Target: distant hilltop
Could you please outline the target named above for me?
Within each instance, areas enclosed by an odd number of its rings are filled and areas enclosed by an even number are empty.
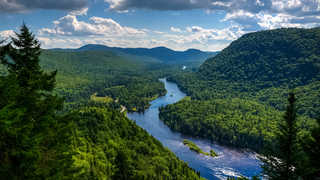
[[[119,55],[130,55],[142,57],[148,57],[156,59],[166,63],[176,63],[191,62],[195,63],[199,65],[207,59],[215,56],[219,52],[209,52],[203,51],[196,49],[189,49],[185,51],[175,51],[166,47],[144,48],[129,48],[111,47],[103,45],[93,44],[89,44],[76,49],[62,49],[56,48],[50,50],[65,51],[77,52],[82,51],[110,51],[115,53]]]
[[[216,56],[205,61],[201,66],[199,72],[203,77],[209,80],[228,80],[234,82],[245,82],[262,88],[276,86],[285,86],[290,85],[291,88],[303,85],[320,80],[320,28],[305,29],[297,28],[284,28],[280,29],[262,31],[246,34],[237,40],[232,42],[228,47],[223,50]]]

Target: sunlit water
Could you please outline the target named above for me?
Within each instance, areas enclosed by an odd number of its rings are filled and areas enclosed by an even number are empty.
[[[175,83],[169,82],[164,79],[160,79],[164,83],[167,91],[166,95],[151,102],[151,106],[143,113],[128,113],[128,117],[136,122],[136,124],[143,128],[162,143],[163,145],[167,147],[181,159],[189,164],[189,166],[200,172],[201,176],[211,180],[212,179],[225,179],[229,176],[243,176],[250,177],[259,174],[261,170],[260,167],[260,163],[255,154],[249,152],[245,152],[223,146],[201,139],[184,136],[179,133],[171,131],[163,122],[159,120],[159,107],[177,102],[187,95],[181,92]],[[202,149],[208,153],[212,148],[219,156],[215,158],[196,153],[192,151],[182,143],[183,139],[188,139],[194,142]]]

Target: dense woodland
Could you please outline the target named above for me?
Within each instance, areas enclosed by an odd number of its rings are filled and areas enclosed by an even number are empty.
[[[107,51],[92,51],[70,52],[47,50],[43,50],[40,58],[42,67],[47,70],[51,71],[56,69],[60,70],[57,76],[57,86],[56,91],[65,98],[68,105],[72,105],[76,102],[86,101],[88,99],[94,94],[99,97],[111,97],[113,102],[117,102],[116,104],[125,106],[130,111],[142,111],[149,106],[149,101],[154,98],[165,94],[165,90],[162,83],[158,82],[158,77],[162,77],[163,73],[159,68],[165,66],[153,60],[126,59],[126,58]]]
[[[319,50],[320,46],[320,28],[306,29],[290,28],[281,29],[249,33],[243,36],[234,42],[215,57],[209,59],[201,65],[199,72],[202,78],[209,80],[229,80],[233,82],[245,83],[252,86],[257,89],[283,85],[292,88],[301,85],[305,85],[320,79],[319,71],[320,65],[320,54]]]
[[[141,112],[147,108],[151,100],[165,94],[165,90],[158,78],[165,77],[177,83],[181,89],[189,95],[180,102],[160,108],[160,117],[170,128],[188,135],[204,138],[234,147],[247,148],[262,153],[263,173],[272,179],[313,179],[320,176],[319,152],[320,148],[320,93],[320,56],[319,51],[320,29],[283,29],[246,34],[215,57],[207,60],[198,70],[178,70],[179,66],[173,67],[152,58],[142,58],[131,56],[122,56],[114,52],[85,49],[77,51],[63,50],[42,50],[39,43],[24,24],[15,38],[0,43],[0,176],[6,179],[163,179],[202,179],[199,174],[178,158],[158,141],[126,117],[122,110]]]
[[[112,98],[111,99],[112,104],[116,107],[125,106],[128,111],[142,111],[148,107],[151,100],[166,93],[162,83],[158,81],[158,78],[162,77],[171,72],[173,68],[166,70],[160,70],[167,66],[153,60],[128,59],[126,58],[107,51],[91,51],[71,52],[52,50],[41,50],[40,64],[43,69],[48,72],[58,70],[57,79],[57,86],[54,91],[60,95],[65,99],[67,108],[73,108],[86,101],[94,94],[98,97]],[[5,67],[0,65],[0,74],[5,74],[6,72]]]
[[[77,54],[63,52],[41,51],[39,43],[24,24],[16,38],[12,38],[10,44],[3,44],[0,48],[0,56],[2,73],[0,79],[0,176],[6,179],[115,179],[201,179],[199,175],[185,163],[180,160],[171,152],[162,146],[160,142],[154,138],[119,111],[115,104],[135,103],[132,107],[146,108],[138,103],[143,100],[164,94],[164,89],[161,84],[157,82],[157,75],[150,75],[150,81],[146,76],[146,82],[142,82],[140,75],[135,72],[139,68],[146,68],[140,65],[123,60],[109,53],[96,53],[84,52]],[[111,88],[117,88],[121,86],[127,90],[115,95]],[[109,101],[100,101],[98,96],[109,96]],[[64,97],[67,101],[67,110],[63,106]],[[124,79],[117,81],[113,78]],[[92,99],[92,93],[96,93]],[[102,66],[108,67],[103,70]],[[54,70],[59,68],[59,72]],[[140,88],[138,92],[134,90]]]
[[[251,149],[264,154],[272,154],[281,157],[276,151],[280,149],[278,140],[281,133],[280,126],[288,103],[287,98],[290,92],[294,93],[297,99],[295,103],[297,115],[296,125],[297,133],[295,138],[300,149],[306,141],[312,141],[319,136],[314,133],[319,125],[315,121],[320,117],[320,50],[320,28],[306,29],[289,28],[257,32],[247,34],[238,39],[216,56],[207,60],[198,70],[177,72],[167,79],[177,83],[181,89],[190,96],[180,102],[161,108],[160,117],[170,128],[188,135],[200,137],[216,141],[222,144]],[[308,156],[304,153],[299,153],[305,155],[299,156],[301,163]],[[317,165],[315,170],[319,173],[319,166]],[[314,153],[311,159],[317,157]]]
[[[185,100],[174,105],[170,105],[162,109],[161,114],[162,119],[172,128],[179,131],[185,131],[186,127],[192,129],[186,133],[192,135],[200,136],[226,144],[232,144],[238,146],[251,148],[258,151],[263,150],[265,142],[256,144],[252,142],[252,138],[261,141],[261,138],[267,141],[272,141],[272,137],[276,131],[275,124],[281,116],[278,116],[285,110],[287,95],[292,91],[297,95],[297,109],[301,123],[303,129],[308,130],[314,126],[315,120],[320,114],[320,96],[319,92],[320,86],[320,61],[316,60],[320,55],[315,49],[319,48],[319,42],[314,39],[320,40],[319,32],[319,28],[306,30],[292,28],[294,29],[283,29],[253,33],[245,35],[234,42],[215,57],[207,60],[200,68],[199,71],[188,71],[178,72],[168,79],[177,83],[179,87],[191,97],[190,101]],[[288,47],[289,45],[297,51],[295,56],[290,52],[283,50],[283,46]],[[278,62],[280,57],[286,57],[291,60]],[[267,67],[273,67],[271,74],[267,75]],[[312,67],[311,70],[301,70],[302,66]],[[219,128],[214,128],[223,126],[227,130],[223,131]],[[277,51],[279,56],[275,56],[272,50]],[[299,61],[295,61],[295,57],[299,54]],[[253,55],[249,54],[255,51],[260,53]],[[227,135],[223,134],[228,133],[228,138],[221,138]],[[292,75],[286,74],[289,70]],[[248,72],[254,72],[259,74],[253,74]],[[311,56],[316,59],[310,60]],[[214,133],[204,133],[209,131]],[[263,133],[267,131],[269,135]],[[215,107],[221,107],[219,110]],[[250,73],[245,75],[242,73]],[[272,131],[268,131],[269,127]],[[223,122],[223,125],[218,124]],[[280,39],[282,43],[277,40]]]
[[[124,180],[131,179],[200,179],[199,175],[189,168],[187,164],[178,159],[172,152],[162,146],[160,142],[148,134],[146,131],[139,127],[132,121],[128,119],[117,111],[109,109],[103,106],[85,106],[79,110],[78,117],[76,121],[77,130],[76,128],[73,144],[75,154],[73,157],[73,167],[80,170],[73,174],[73,178],[80,179],[122,179]]]

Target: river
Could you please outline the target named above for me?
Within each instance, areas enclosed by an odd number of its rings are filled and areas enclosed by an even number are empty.
[[[157,139],[166,147],[176,154],[180,159],[188,163],[190,167],[200,172],[201,176],[208,179],[225,179],[229,176],[241,176],[251,177],[260,173],[261,172],[260,163],[255,154],[250,152],[238,150],[212,143],[206,140],[184,136],[179,133],[171,131],[163,122],[159,120],[159,107],[177,102],[186,96],[183,92],[181,92],[175,83],[169,82],[165,79],[160,79],[164,84],[167,91],[166,95],[158,98],[151,102],[151,106],[143,113],[128,113],[128,117],[136,122],[136,124],[140,126]],[[214,158],[200,154],[198,154],[182,144],[183,139],[188,139],[192,141],[196,144],[203,150],[207,152],[212,148],[219,156]]]

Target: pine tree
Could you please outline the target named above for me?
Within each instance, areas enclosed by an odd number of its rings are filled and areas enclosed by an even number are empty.
[[[277,135],[277,148],[274,152],[269,154],[265,157],[260,158],[264,164],[262,165],[263,173],[267,175],[269,179],[284,180],[293,180],[298,178],[297,174],[295,170],[299,160],[297,155],[299,150],[297,139],[298,128],[297,127],[297,118],[296,114],[297,110],[295,105],[296,99],[294,93],[289,93],[288,104],[283,120],[279,125],[279,132]]]
[[[56,71],[49,73],[44,72],[40,66],[40,44],[29,30],[25,24],[21,26],[20,33],[16,33],[17,38],[12,37],[10,43],[2,47],[0,51],[0,62],[8,69],[8,74],[4,76],[0,77],[0,161],[0,176],[6,179],[32,179],[57,178],[63,171],[59,172],[62,168],[70,165],[66,160],[72,160],[66,150],[70,129],[72,125],[70,118],[59,116],[56,113],[63,108],[63,100],[53,93],[55,82]]]

